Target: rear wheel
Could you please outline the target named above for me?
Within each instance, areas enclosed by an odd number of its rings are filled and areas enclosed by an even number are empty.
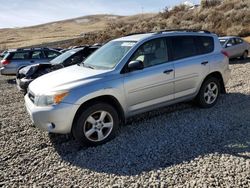
[[[242,54],[241,59],[245,60],[246,58],[247,60],[248,55],[248,51],[244,51],[243,56]]]
[[[219,80],[216,78],[212,77],[207,79],[203,82],[203,83],[198,94],[196,98],[196,100],[199,106],[203,108],[209,108],[215,105],[217,101],[220,94],[221,88]]]
[[[98,103],[90,106],[84,109],[76,121],[75,125],[73,125],[73,129],[72,131],[74,136],[81,144],[89,146],[94,146],[98,145],[103,144],[115,137],[116,134],[119,126],[119,117],[114,107],[108,104],[104,103]]]

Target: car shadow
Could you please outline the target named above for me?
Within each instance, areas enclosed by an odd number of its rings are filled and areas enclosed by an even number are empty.
[[[122,175],[137,175],[146,171],[156,170],[190,161],[202,156],[216,153],[217,155],[226,154],[232,155],[250,160],[250,157],[243,154],[250,151],[250,96],[237,93],[230,93],[222,96],[217,105],[209,109],[201,109],[194,106],[190,103],[183,103],[163,108],[139,115],[130,119],[126,125],[120,129],[120,133],[115,139],[103,145],[96,147],[82,147],[70,136],[50,134],[49,137],[56,150],[63,160],[75,166],[103,173]]]
[[[7,83],[10,84],[14,84],[12,85],[16,84],[16,79],[14,78],[10,79],[7,79]]]
[[[230,59],[229,65],[230,64],[245,64],[250,63],[250,57],[247,57],[249,58],[242,60],[244,59],[236,58]]]

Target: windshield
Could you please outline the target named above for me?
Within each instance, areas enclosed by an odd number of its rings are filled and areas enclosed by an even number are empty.
[[[79,51],[81,49],[72,49],[74,50],[70,50],[65,52],[54,59],[50,61],[53,65],[63,63],[66,59],[70,57]]]
[[[84,66],[90,67],[95,69],[111,69],[115,67],[129,50],[130,50],[132,46],[134,46],[136,42],[122,41],[113,41],[108,43],[102,47],[90,56],[84,61]]]
[[[219,40],[221,45],[224,46],[224,44],[225,44],[227,40],[225,39],[221,39]]]

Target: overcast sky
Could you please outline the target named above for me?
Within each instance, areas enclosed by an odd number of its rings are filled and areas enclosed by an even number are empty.
[[[88,15],[99,14],[107,14],[128,15],[137,14],[142,12],[158,12],[164,9],[165,6],[171,7],[178,4],[182,3],[186,0],[0,0],[0,28],[4,28],[19,27],[35,25],[55,21],[72,18]],[[200,2],[199,0],[188,0],[196,4]]]

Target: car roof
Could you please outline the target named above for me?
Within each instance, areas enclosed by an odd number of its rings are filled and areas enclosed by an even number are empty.
[[[123,37],[113,40],[114,41],[131,41],[136,42],[140,41],[149,37],[156,36],[178,36],[183,35],[187,36],[188,35],[205,36],[209,36],[214,35],[214,34],[207,31],[203,32],[204,31],[198,32],[200,31],[185,31],[171,30],[169,31],[165,31],[155,32],[139,34],[133,34]]]
[[[219,37],[219,39],[225,39],[225,40],[233,38],[239,38],[241,37],[233,36],[222,36],[224,37]]]

